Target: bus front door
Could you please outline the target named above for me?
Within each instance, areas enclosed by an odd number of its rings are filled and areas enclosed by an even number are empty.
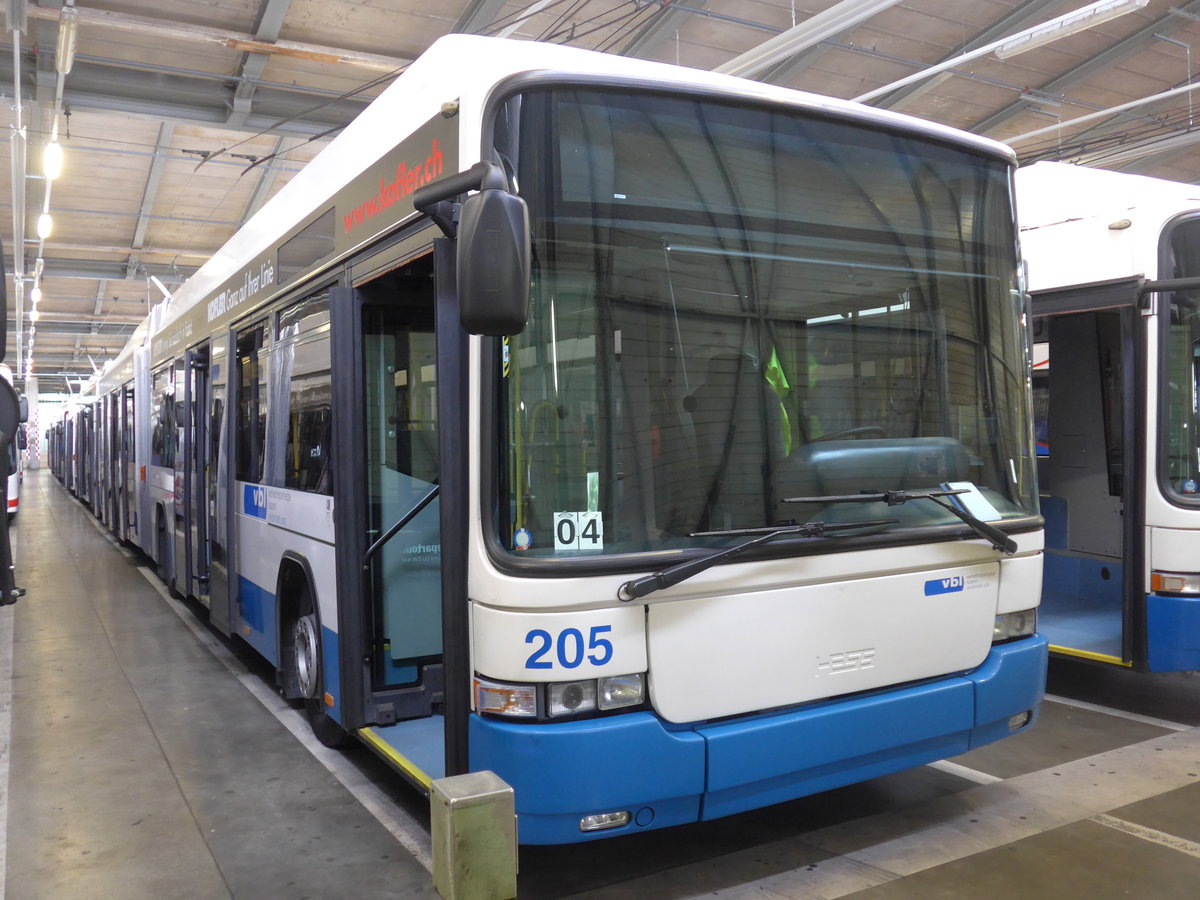
[[[433,253],[414,257],[350,290],[333,291],[335,370],[341,371],[339,359],[358,358],[356,378],[335,380],[335,429],[342,442],[334,447],[340,459],[335,485],[339,564],[339,597],[355,599],[341,602],[342,658],[349,660],[359,649],[368,671],[357,670],[357,683],[366,685],[363,696],[353,698],[360,719],[350,726],[369,725],[360,733],[387,758],[413,761],[417,772],[398,764],[401,772],[419,783],[444,771],[439,710],[443,698],[442,589],[438,405]],[[353,669],[343,669],[343,690]]]
[[[227,637],[231,632],[231,620],[228,560],[229,534],[227,520],[230,505],[231,478],[227,440],[228,354],[229,337],[221,334],[211,342],[206,405],[206,450],[204,455],[206,467],[203,496],[206,521],[208,593],[210,623]]]
[[[1047,316],[1035,321],[1036,340],[1045,342],[1049,363],[1034,373],[1035,404],[1038,408],[1040,504],[1046,523],[1045,571],[1039,629],[1049,637],[1054,653],[1129,667],[1137,657],[1137,635],[1142,623],[1138,567],[1131,554],[1136,543],[1129,534],[1141,517],[1130,493],[1137,488],[1133,458],[1138,449],[1130,434],[1135,413],[1134,358],[1136,317],[1130,305]]]

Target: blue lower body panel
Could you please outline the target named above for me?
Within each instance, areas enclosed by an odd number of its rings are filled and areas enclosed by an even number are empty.
[[[649,711],[570,723],[525,725],[471,716],[471,770],[492,769],[515,789],[520,842],[528,844],[566,843],[713,818],[784,801],[931,762],[995,741],[1032,723],[1044,692],[1048,641],[1036,636],[993,648],[984,663],[973,672],[928,683],[758,717],[680,728],[669,727]],[[632,818],[627,826],[601,832],[581,833],[578,822],[585,815],[627,810]],[[1030,721],[1013,728],[1009,719],[1028,711]]]
[[[274,665],[279,666],[279,659],[277,643],[276,598],[274,594],[259,586],[243,576],[238,576],[238,605],[241,637]]]
[[[1200,669],[1200,598],[1169,596],[1149,594],[1147,598],[1147,619],[1148,669],[1153,672],[1190,671]]]

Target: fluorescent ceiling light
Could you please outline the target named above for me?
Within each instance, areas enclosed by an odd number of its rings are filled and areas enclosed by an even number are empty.
[[[1002,59],[1091,27],[1131,11],[1145,7],[1149,0],[1102,0],[1050,21],[987,44],[928,67],[898,80],[853,98],[854,102],[865,103],[905,86],[959,66],[966,62],[994,53]]]
[[[1033,28],[1002,42],[995,50],[995,55],[1001,59],[1006,59],[1075,33],[1086,30],[1138,9],[1145,8],[1149,0],[1102,0]]]
[[[60,16],[56,47],[55,60],[56,71],[63,75],[69,74],[73,66],[76,43],[78,23],[78,11],[72,6],[62,8]]]
[[[55,141],[44,144],[42,162],[44,176],[49,180],[55,180],[62,174],[64,155],[62,145]]]

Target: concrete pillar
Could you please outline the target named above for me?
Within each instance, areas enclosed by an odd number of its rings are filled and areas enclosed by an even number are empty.
[[[25,460],[25,467],[31,469],[40,468],[42,456],[44,452],[42,430],[39,413],[39,391],[38,380],[36,376],[29,376],[25,382],[25,393],[28,401],[27,444]]]
[[[444,900],[509,900],[516,897],[517,853],[515,802],[513,789],[491,771],[483,771],[437,779],[432,782],[430,797],[434,887]]]

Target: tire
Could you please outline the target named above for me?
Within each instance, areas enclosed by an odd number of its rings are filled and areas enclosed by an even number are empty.
[[[285,673],[285,681],[295,685],[305,708],[312,732],[323,745],[335,748],[347,745],[350,741],[350,734],[325,711],[321,631],[318,615],[313,605],[310,588],[305,581],[296,607],[297,613],[289,631],[290,649],[286,663],[292,671]]]

